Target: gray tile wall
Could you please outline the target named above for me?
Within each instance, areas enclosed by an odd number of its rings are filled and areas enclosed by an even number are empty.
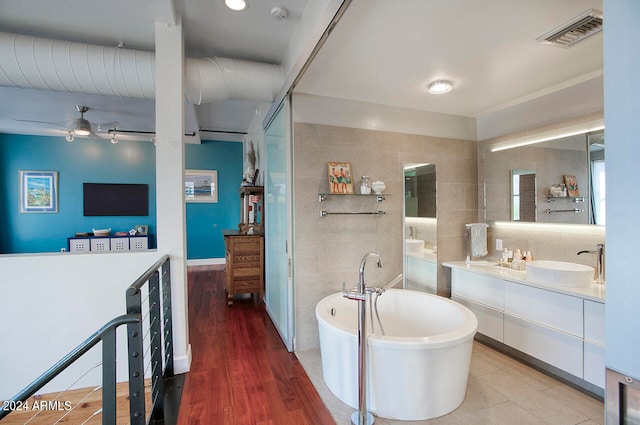
[[[296,339],[297,351],[315,348],[319,346],[315,306],[324,297],[340,290],[344,281],[349,288],[357,282],[360,259],[369,251],[379,251],[384,263],[384,269],[376,269],[373,262],[369,262],[365,272],[366,284],[381,287],[403,271],[402,245],[404,232],[402,215],[403,191],[403,162],[427,162],[436,164],[438,192],[438,228],[437,241],[439,262],[463,259],[466,251],[463,236],[466,223],[477,221],[478,214],[477,155],[476,143],[472,141],[302,123],[294,123],[294,268]],[[318,193],[328,192],[327,161],[350,162],[355,182],[363,175],[386,182],[387,199],[377,205],[373,198],[335,195],[325,202],[318,202]],[[387,213],[381,217],[360,215],[332,215],[320,218],[320,211],[375,211],[378,207]],[[438,293],[448,295],[444,273],[439,272]]]

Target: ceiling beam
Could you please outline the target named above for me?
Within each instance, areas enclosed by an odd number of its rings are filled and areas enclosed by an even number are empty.
[[[173,0],[153,0],[152,5],[153,3],[154,15],[155,21],[167,24],[171,26],[175,26],[178,21],[176,13],[175,4]]]

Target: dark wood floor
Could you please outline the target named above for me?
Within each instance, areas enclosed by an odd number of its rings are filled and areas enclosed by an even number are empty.
[[[197,266],[188,269],[190,343],[192,348],[193,359],[190,372],[186,376],[179,413],[178,425],[248,424],[265,425],[322,425],[335,423],[294,354],[288,353],[262,305],[256,305],[249,299],[237,299],[231,308],[227,307],[224,285],[224,272],[221,267]]]

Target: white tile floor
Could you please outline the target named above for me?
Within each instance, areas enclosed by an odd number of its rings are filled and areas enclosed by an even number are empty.
[[[559,425],[602,425],[604,421],[604,406],[602,402],[553,378],[523,364],[478,342],[474,342],[470,373],[466,398],[460,407],[448,415],[424,421],[405,422],[379,418],[374,419],[377,425],[398,425],[411,423],[413,425],[433,424],[442,425]],[[334,418],[337,425],[349,425],[351,415],[354,410],[335,397],[323,381],[320,354],[319,350],[310,350],[296,353],[312,381]],[[401,391],[397,394],[401,397]]]

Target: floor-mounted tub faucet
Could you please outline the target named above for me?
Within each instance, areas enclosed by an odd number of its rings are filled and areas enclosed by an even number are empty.
[[[605,245],[601,243],[598,244],[596,244],[596,250],[587,250],[579,251],[576,255],[580,255],[584,253],[592,253],[597,255],[596,267],[597,281],[598,284],[605,284],[604,276],[605,278]]]
[[[372,415],[367,411],[366,396],[366,368],[367,360],[366,303],[367,293],[379,295],[385,290],[371,287],[367,288],[365,282],[364,273],[367,260],[370,257],[377,257],[377,267],[382,269],[383,265],[379,254],[375,252],[368,252],[362,259],[359,268],[359,278],[357,287],[349,291],[344,290],[344,283],[343,286],[343,297],[358,301],[358,410],[352,414],[351,421],[353,425],[372,425],[374,420]]]

